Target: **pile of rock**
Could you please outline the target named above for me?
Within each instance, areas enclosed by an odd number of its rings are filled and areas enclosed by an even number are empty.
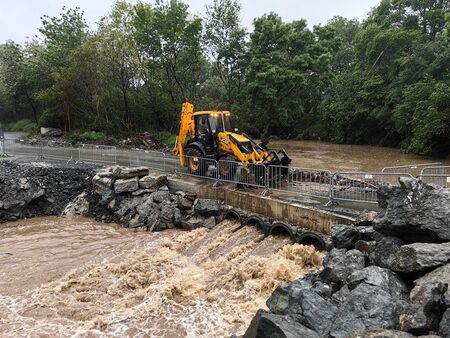
[[[335,225],[332,229],[332,239],[334,247],[325,258],[323,270],[277,288],[267,302],[270,312],[258,311],[244,337],[333,337],[337,338],[350,337],[412,337],[419,335],[450,337],[450,214],[450,190],[426,185],[418,180],[404,179],[399,187],[384,187],[379,192],[379,204],[382,209],[375,219],[373,214],[359,220],[353,225]]]
[[[67,204],[82,192],[89,188],[94,171],[92,167],[76,165],[69,166],[60,163],[51,165],[39,162],[29,163],[21,163],[9,161],[0,161],[0,222],[9,221],[37,216],[59,215]]]
[[[167,183],[167,177],[162,174],[150,173],[148,168],[143,167],[129,168],[114,166],[98,172],[93,178],[93,190],[83,198],[79,198],[73,202],[66,214],[79,214],[79,210],[83,210],[84,214],[106,221],[116,222],[126,227],[135,228],[143,228],[154,231],[159,231],[169,228],[179,227],[186,229],[194,229],[200,227],[212,228],[223,219],[223,215],[227,207],[214,200],[198,199],[196,195],[191,193],[180,191],[170,192]],[[79,206],[85,205],[87,199],[89,205],[87,209]]]

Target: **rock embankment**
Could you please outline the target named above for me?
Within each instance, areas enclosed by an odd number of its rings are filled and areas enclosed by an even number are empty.
[[[62,212],[66,205],[82,192],[88,190],[91,184],[91,180],[95,172],[92,167],[74,165],[68,166],[63,164],[27,163],[20,163],[8,161],[0,161],[0,222],[10,221],[22,218],[27,218],[37,216],[58,215]]]
[[[90,190],[81,194],[65,208],[64,215],[76,215],[91,216],[99,220],[118,223],[125,227],[145,229],[153,231],[158,231],[177,227],[190,230],[201,227],[212,228],[223,219],[223,214],[229,208],[215,200],[200,199],[194,194],[181,191],[169,192],[167,177],[161,174],[150,173],[148,168],[143,167],[129,168],[114,166],[97,172],[92,181],[92,186]]]
[[[379,204],[382,210],[375,218],[373,214],[360,219],[353,225],[335,225],[332,229],[333,248],[325,257],[323,270],[277,288],[266,302],[270,311],[258,310],[244,337],[298,337],[311,338],[326,337],[397,338],[421,336],[449,338],[450,331],[450,190],[427,185],[417,180],[401,180],[401,187],[384,187],[379,192]]]

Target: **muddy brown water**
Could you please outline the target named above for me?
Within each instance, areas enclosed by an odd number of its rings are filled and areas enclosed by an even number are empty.
[[[317,141],[308,141],[279,140],[270,142],[269,147],[272,149],[279,149],[284,148],[288,154],[292,159],[292,165],[301,168],[325,169],[333,171],[361,171],[380,172],[383,167],[422,163],[440,162],[446,165],[450,165],[450,158],[433,158],[425,157],[409,154],[403,154],[400,149],[362,145],[343,145]]]
[[[0,337],[67,337],[228,337],[232,334],[243,334],[257,308],[265,308],[265,301],[277,285],[303,276],[306,272],[320,268],[323,255],[310,247],[290,243],[286,237],[263,237],[257,228],[250,226],[243,227],[231,221],[224,221],[211,230],[203,228],[187,232],[175,229],[157,233],[124,229],[114,224],[105,224],[82,218],[45,217],[0,224]]]

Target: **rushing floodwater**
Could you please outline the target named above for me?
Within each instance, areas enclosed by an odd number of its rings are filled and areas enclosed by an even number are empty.
[[[327,169],[333,171],[368,171],[377,172],[381,171],[383,167],[419,163],[441,162],[446,165],[450,165],[450,159],[429,158],[408,154],[401,153],[400,149],[361,145],[342,145],[316,141],[305,141],[282,140],[278,141],[272,141],[269,148],[276,149],[284,148],[288,154],[292,159],[292,165],[304,168],[310,168]]]
[[[256,228],[249,226],[243,227],[230,221],[224,221],[212,230],[203,228],[188,232],[173,230],[156,233],[133,231],[83,218],[46,217],[8,223],[0,225],[0,337],[32,336],[123,337],[228,337],[232,334],[243,334],[257,308],[265,308],[265,301],[275,287],[282,282],[295,279],[321,266],[322,256],[312,248],[290,243],[286,237],[269,237],[264,239]]]

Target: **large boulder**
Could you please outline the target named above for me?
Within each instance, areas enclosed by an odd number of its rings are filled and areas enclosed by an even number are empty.
[[[417,279],[413,282],[415,286],[412,292],[414,295],[417,291],[416,289],[426,284],[434,283],[438,283],[438,282],[446,284],[449,286],[445,295],[445,299],[446,305],[450,307],[450,264],[446,264],[446,265],[439,267]]]
[[[393,237],[385,237],[378,241],[372,249],[369,255],[370,261],[371,264],[376,265],[381,267],[390,268],[392,264],[392,259],[393,255],[397,252],[404,243],[400,239]]]
[[[416,336],[406,332],[395,330],[387,330],[379,329],[377,330],[369,330],[364,332],[358,333],[347,338],[415,338]]]
[[[112,177],[104,176],[102,176],[98,174],[97,174],[93,177],[92,181],[96,192],[101,195],[109,191],[113,188],[114,180]]]
[[[441,242],[450,241],[450,189],[440,188],[425,184],[419,180],[401,178],[399,187],[385,186],[379,189],[378,193],[379,201],[379,205],[383,208],[378,215],[373,224],[374,228],[381,233],[398,237],[409,243],[416,242]]]
[[[168,190],[160,190],[151,194],[153,201],[153,202],[157,203],[168,202],[171,200],[171,196]]]
[[[157,189],[163,186],[167,185],[167,177],[166,175],[151,173],[145,176],[144,176],[139,179],[139,187],[142,189]]]
[[[410,290],[404,282],[397,274],[393,272],[388,269],[372,265],[365,268],[361,270],[357,270],[348,277],[347,283],[350,291],[354,289],[359,285],[363,283],[374,286],[380,287],[389,292],[392,297],[400,299],[407,299],[409,294]]]
[[[450,243],[434,244],[436,243],[412,243],[414,244],[403,245],[396,253],[391,256],[391,269],[398,272],[408,273],[415,272],[424,272],[429,271],[434,268],[450,262]]]
[[[400,316],[400,330],[407,331],[416,334],[427,334],[431,331],[436,333],[439,329],[439,325],[443,314],[446,308],[445,301],[445,294],[449,285],[438,282],[433,283],[427,283],[413,289],[410,295],[410,305],[404,310]]]
[[[338,310],[339,315],[336,318],[331,328],[330,333],[331,337],[338,338],[343,338],[362,332],[373,329],[393,329],[397,328],[399,315],[405,306],[404,302],[391,295],[384,287],[377,286],[361,283],[354,289],[349,294]]]
[[[332,225],[331,230],[331,237],[334,247],[341,249],[341,248],[350,249],[354,248],[354,245],[359,238],[359,233],[355,226],[349,225],[335,224],[337,225]]]
[[[440,323],[439,330],[439,335],[443,338],[450,338],[450,308],[447,308],[447,309],[443,315]]]
[[[221,213],[220,205],[219,205],[218,201],[209,199],[197,199],[194,205],[194,210],[199,214],[206,217],[215,216],[219,216]]]
[[[116,194],[119,194],[133,192],[139,189],[138,181],[138,177],[132,177],[134,178],[124,179],[117,179],[114,184],[114,190]]]
[[[300,338],[298,337],[307,338],[319,338],[320,336],[315,332],[302,325],[291,318],[292,317],[269,313],[263,310],[258,310],[249,327],[243,336],[243,338]]]
[[[320,275],[323,281],[336,283],[341,285],[345,283],[348,277],[355,271],[363,269],[365,266],[365,258],[363,253],[357,250],[351,250],[347,251],[344,249],[333,249],[325,258],[323,264],[324,268]]]
[[[122,179],[130,178],[135,177],[141,177],[145,176],[149,174],[149,169],[145,167],[126,167],[114,166],[109,169],[109,170],[115,178]]]
[[[372,224],[378,213],[375,211],[364,211],[356,218],[355,223],[354,221],[355,226],[372,226]]]
[[[315,331],[322,336],[326,336],[336,315],[338,307],[330,300],[325,298],[320,294],[320,290],[312,288],[310,282],[306,280],[300,280],[278,287],[267,301],[267,304],[272,313],[282,315],[289,315],[298,322]]]
[[[69,216],[87,216],[89,212],[89,201],[88,201],[86,192],[84,192],[79,195],[71,202],[67,205],[63,211],[62,215]]]

